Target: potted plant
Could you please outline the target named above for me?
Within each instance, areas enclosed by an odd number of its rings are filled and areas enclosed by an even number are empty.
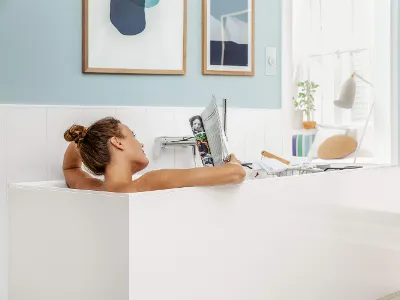
[[[313,113],[315,110],[314,95],[319,85],[309,80],[304,80],[306,81],[299,82],[298,85],[300,88],[297,98],[294,102],[295,109],[303,112],[306,120],[303,119],[303,127],[306,129],[312,129],[316,128],[316,123],[313,119]]]
[[[292,97],[293,104],[292,121],[292,125],[293,129],[300,129],[304,128],[303,125],[303,119],[304,119],[303,115],[303,111],[300,110],[297,106],[298,106],[296,103],[296,97]]]

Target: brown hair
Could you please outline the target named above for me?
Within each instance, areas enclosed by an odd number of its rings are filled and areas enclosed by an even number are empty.
[[[111,117],[107,117],[96,122],[88,128],[80,125],[74,125],[64,132],[64,139],[69,142],[75,142],[79,153],[85,166],[93,173],[96,175],[104,175],[106,166],[110,163],[111,157],[109,140],[113,137],[117,137],[122,138],[123,136],[119,128],[120,121]]]

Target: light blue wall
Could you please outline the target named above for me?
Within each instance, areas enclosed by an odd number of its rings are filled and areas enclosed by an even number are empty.
[[[188,0],[187,76],[89,75],[81,74],[81,0],[0,0],[0,103],[110,105],[196,106],[204,106],[210,99],[211,93],[228,98],[230,106],[257,108],[277,108],[281,106],[280,94],[281,84],[279,67],[277,76],[271,77],[265,75],[265,46],[276,46],[279,54],[281,41],[281,0],[256,0],[256,26],[255,51],[256,73],[255,77],[239,77],[205,76],[201,75],[201,0]]]

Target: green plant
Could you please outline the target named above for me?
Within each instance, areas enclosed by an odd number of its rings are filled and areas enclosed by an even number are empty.
[[[297,86],[301,88],[298,94],[297,98],[294,102],[294,106],[296,110],[300,110],[304,112],[307,116],[307,120],[310,120],[310,116],[311,112],[315,110],[315,106],[314,102],[315,100],[314,95],[319,85],[311,81],[307,80],[301,82],[299,82]]]

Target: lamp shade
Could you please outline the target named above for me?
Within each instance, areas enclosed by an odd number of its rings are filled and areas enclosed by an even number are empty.
[[[355,99],[356,93],[356,82],[353,75],[348,79],[345,81],[341,88],[339,99],[334,101],[334,104],[338,107],[346,109],[350,109],[353,107]]]

